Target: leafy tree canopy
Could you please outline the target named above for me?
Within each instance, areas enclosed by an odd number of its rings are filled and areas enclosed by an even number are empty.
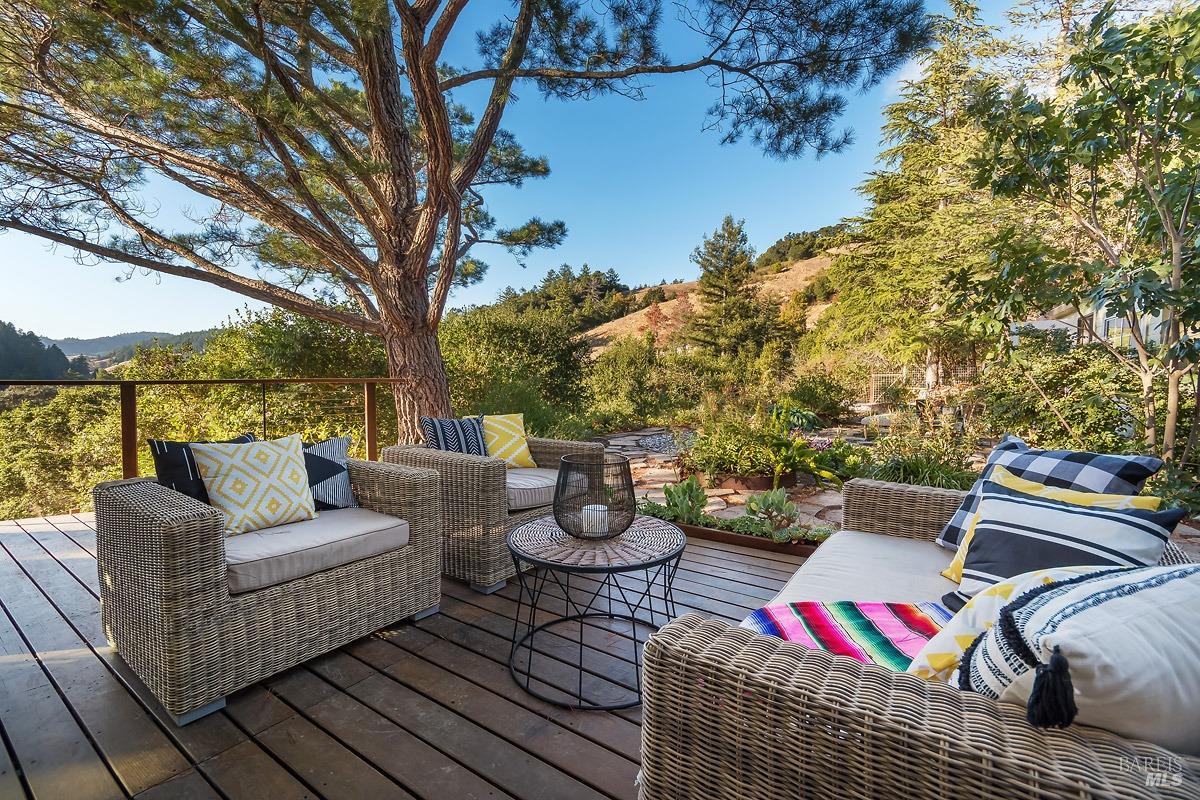
[[[919,57],[923,75],[902,85],[901,99],[885,108],[884,143],[880,166],[860,188],[870,205],[862,217],[850,221],[850,243],[826,273],[836,298],[803,345],[816,360],[855,359],[883,366],[920,362],[931,354],[951,357],[972,342],[962,322],[949,306],[952,294],[947,275],[967,264],[982,270],[988,265],[992,237],[1011,211],[1004,203],[992,202],[987,193],[975,187],[970,161],[985,133],[970,107],[990,60],[1002,52],[1003,45],[980,20],[978,8],[965,0],[953,0],[949,16],[934,18],[934,46]]]
[[[694,49],[683,61],[668,57],[658,40],[664,24],[660,0],[520,0],[487,3],[493,11],[481,31],[465,30],[467,0],[316,0],[300,3],[228,3],[210,0],[81,3],[77,0],[17,0],[0,7],[0,228],[23,231],[75,249],[84,258],[201,280],[297,312],[381,336],[397,386],[396,404],[408,435],[415,436],[418,413],[448,414],[450,398],[435,333],[452,287],[477,279],[484,268],[472,248],[485,241],[506,247],[518,257],[562,241],[566,225],[554,220],[498,221],[489,211],[485,195],[494,186],[515,186],[550,173],[546,157],[527,152],[500,123],[521,82],[531,82],[545,96],[567,99],[610,93],[641,96],[651,76],[702,71],[716,88],[708,122],[727,143],[748,138],[775,157],[839,150],[850,138],[838,123],[848,96],[876,84],[926,40],[926,24],[920,0],[689,0],[676,5]],[[478,59],[446,64],[447,41],[477,32]],[[163,215],[154,199],[161,184],[173,184],[186,199]]]
[[[1200,365],[1200,340],[1194,334],[1200,324],[1200,203],[1196,203],[1200,170],[1200,6],[1193,4],[1118,25],[1111,4],[1073,37],[1074,48],[1056,92],[1043,96],[993,83],[983,92],[977,108],[987,135],[974,162],[977,185],[1023,204],[1050,224],[1032,229],[1026,218],[1005,226],[996,238],[996,269],[963,269],[964,298],[982,328],[995,333],[1033,313],[1066,304],[1080,312],[1081,323],[1142,385],[1146,444],[1160,449],[1169,460],[1175,453],[1183,381]],[[1095,308],[1126,323],[1131,338],[1128,351],[1097,331],[1091,314]],[[1160,434],[1155,382],[1160,376],[1167,380],[1166,412]]]

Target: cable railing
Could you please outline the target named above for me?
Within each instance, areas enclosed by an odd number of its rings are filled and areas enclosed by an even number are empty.
[[[123,478],[133,478],[139,475],[139,444],[143,432],[152,437],[157,431],[141,431],[139,425],[139,396],[155,387],[244,387],[254,392],[242,402],[238,421],[248,424],[252,419],[263,438],[269,438],[272,430],[281,431],[301,416],[300,408],[325,410],[333,418],[345,418],[347,412],[357,413],[359,421],[354,427],[361,432],[366,458],[376,460],[378,455],[380,421],[377,386],[396,384],[404,379],[371,377],[367,378],[235,378],[213,379],[143,379],[27,380],[0,378],[0,391],[9,387],[56,387],[65,388],[106,387],[116,391],[119,401],[120,458]],[[331,397],[317,397],[318,388],[361,386],[357,402],[341,394]],[[306,386],[315,390],[299,397],[292,391],[285,395],[280,393]]]

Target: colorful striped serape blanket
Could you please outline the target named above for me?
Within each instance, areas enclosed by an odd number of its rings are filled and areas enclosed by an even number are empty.
[[[765,635],[770,635],[811,648],[849,657],[864,663],[875,664],[897,672],[903,672],[922,648],[953,616],[949,610],[934,601],[915,604],[841,601],[837,602],[805,602],[771,605],[756,610],[742,622],[741,626]]]

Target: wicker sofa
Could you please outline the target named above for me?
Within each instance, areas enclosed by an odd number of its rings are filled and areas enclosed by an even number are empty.
[[[223,707],[228,694],[397,621],[434,612],[440,600],[441,543],[438,473],[388,464],[350,460],[351,485],[362,508],[322,512],[316,519],[271,529],[227,539],[219,510],[144,478],[102,484],[94,490],[103,625],[109,641],[180,726]]]
[[[506,545],[506,535],[513,528],[527,521],[550,513],[555,478],[561,457],[570,454],[603,454],[604,447],[601,443],[559,440],[530,437],[527,444],[538,469],[508,469],[503,459],[448,452],[416,445],[399,445],[385,448],[381,454],[382,461],[435,470],[440,474],[444,523],[444,573],[448,576],[469,583],[472,589],[485,593],[497,592],[515,573],[511,556]],[[533,489],[525,489],[517,484],[523,479]]]
[[[1181,756],[1156,746],[1080,725],[1063,730],[1038,730],[1027,725],[1021,708],[822,652],[690,614],[673,621],[652,636],[645,649],[641,795],[644,800],[775,800],[783,798],[929,798],[1037,798],[1044,800],[1098,798],[1200,797],[1200,759]],[[888,583],[901,587],[942,577],[907,575],[925,548],[960,504],[962,492],[860,480],[849,481],[844,491],[844,524],[850,533],[809,571],[803,567],[780,595],[793,600],[810,572],[818,596],[832,590],[831,578],[851,576],[856,568],[897,570]],[[867,534],[889,538],[873,553],[874,564],[834,563]],[[1182,563],[1188,560],[1172,545],[1163,563]],[[847,582],[850,591],[873,592],[869,581]],[[837,599],[892,599],[848,596]]]

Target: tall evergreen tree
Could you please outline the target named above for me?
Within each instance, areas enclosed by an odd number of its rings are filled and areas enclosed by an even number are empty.
[[[750,281],[754,271],[754,253],[744,229],[744,221],[735,221],[732,216],[726,216],[720,227],[693,252],[692,260],[702,269],[696,292],[702,302],[701,310],[694,315],[688,327],[687,336],[691,342],[718,357],[746,356],[756,359],[769,341],[780,333],[779,310],[777,303],[764,301]]]
[[[37,335],[31,332],[22,332],[10,323],[0,321],[0,378],[40,380],[52,380],[66,377],[71,364],[57,345],[45,346]]]
[[[994,202],[987,191],[973,188],[974,171],[970,162],[985,134],[971,109],[974,92],[990,61],[1004,50],[992,29],[981,23],[978,8],[966,0],[951,0],[951,15],[934,19],[935,46],[920,56],[921,78],[904,83],[899,100],[886,108],[881,165],[859,189],[870,203],[863,217],[851,221],[853,242],[827,271],[837,297],[815,327],[805,346],[815,358],[831,361],[850,360],[870,365],[920,364],[961,355],[972,341],[950,303],[952,288],[946,276],[963,267],[982,269],[988,264],[992,238],[1012,208],[1007,202]]]

